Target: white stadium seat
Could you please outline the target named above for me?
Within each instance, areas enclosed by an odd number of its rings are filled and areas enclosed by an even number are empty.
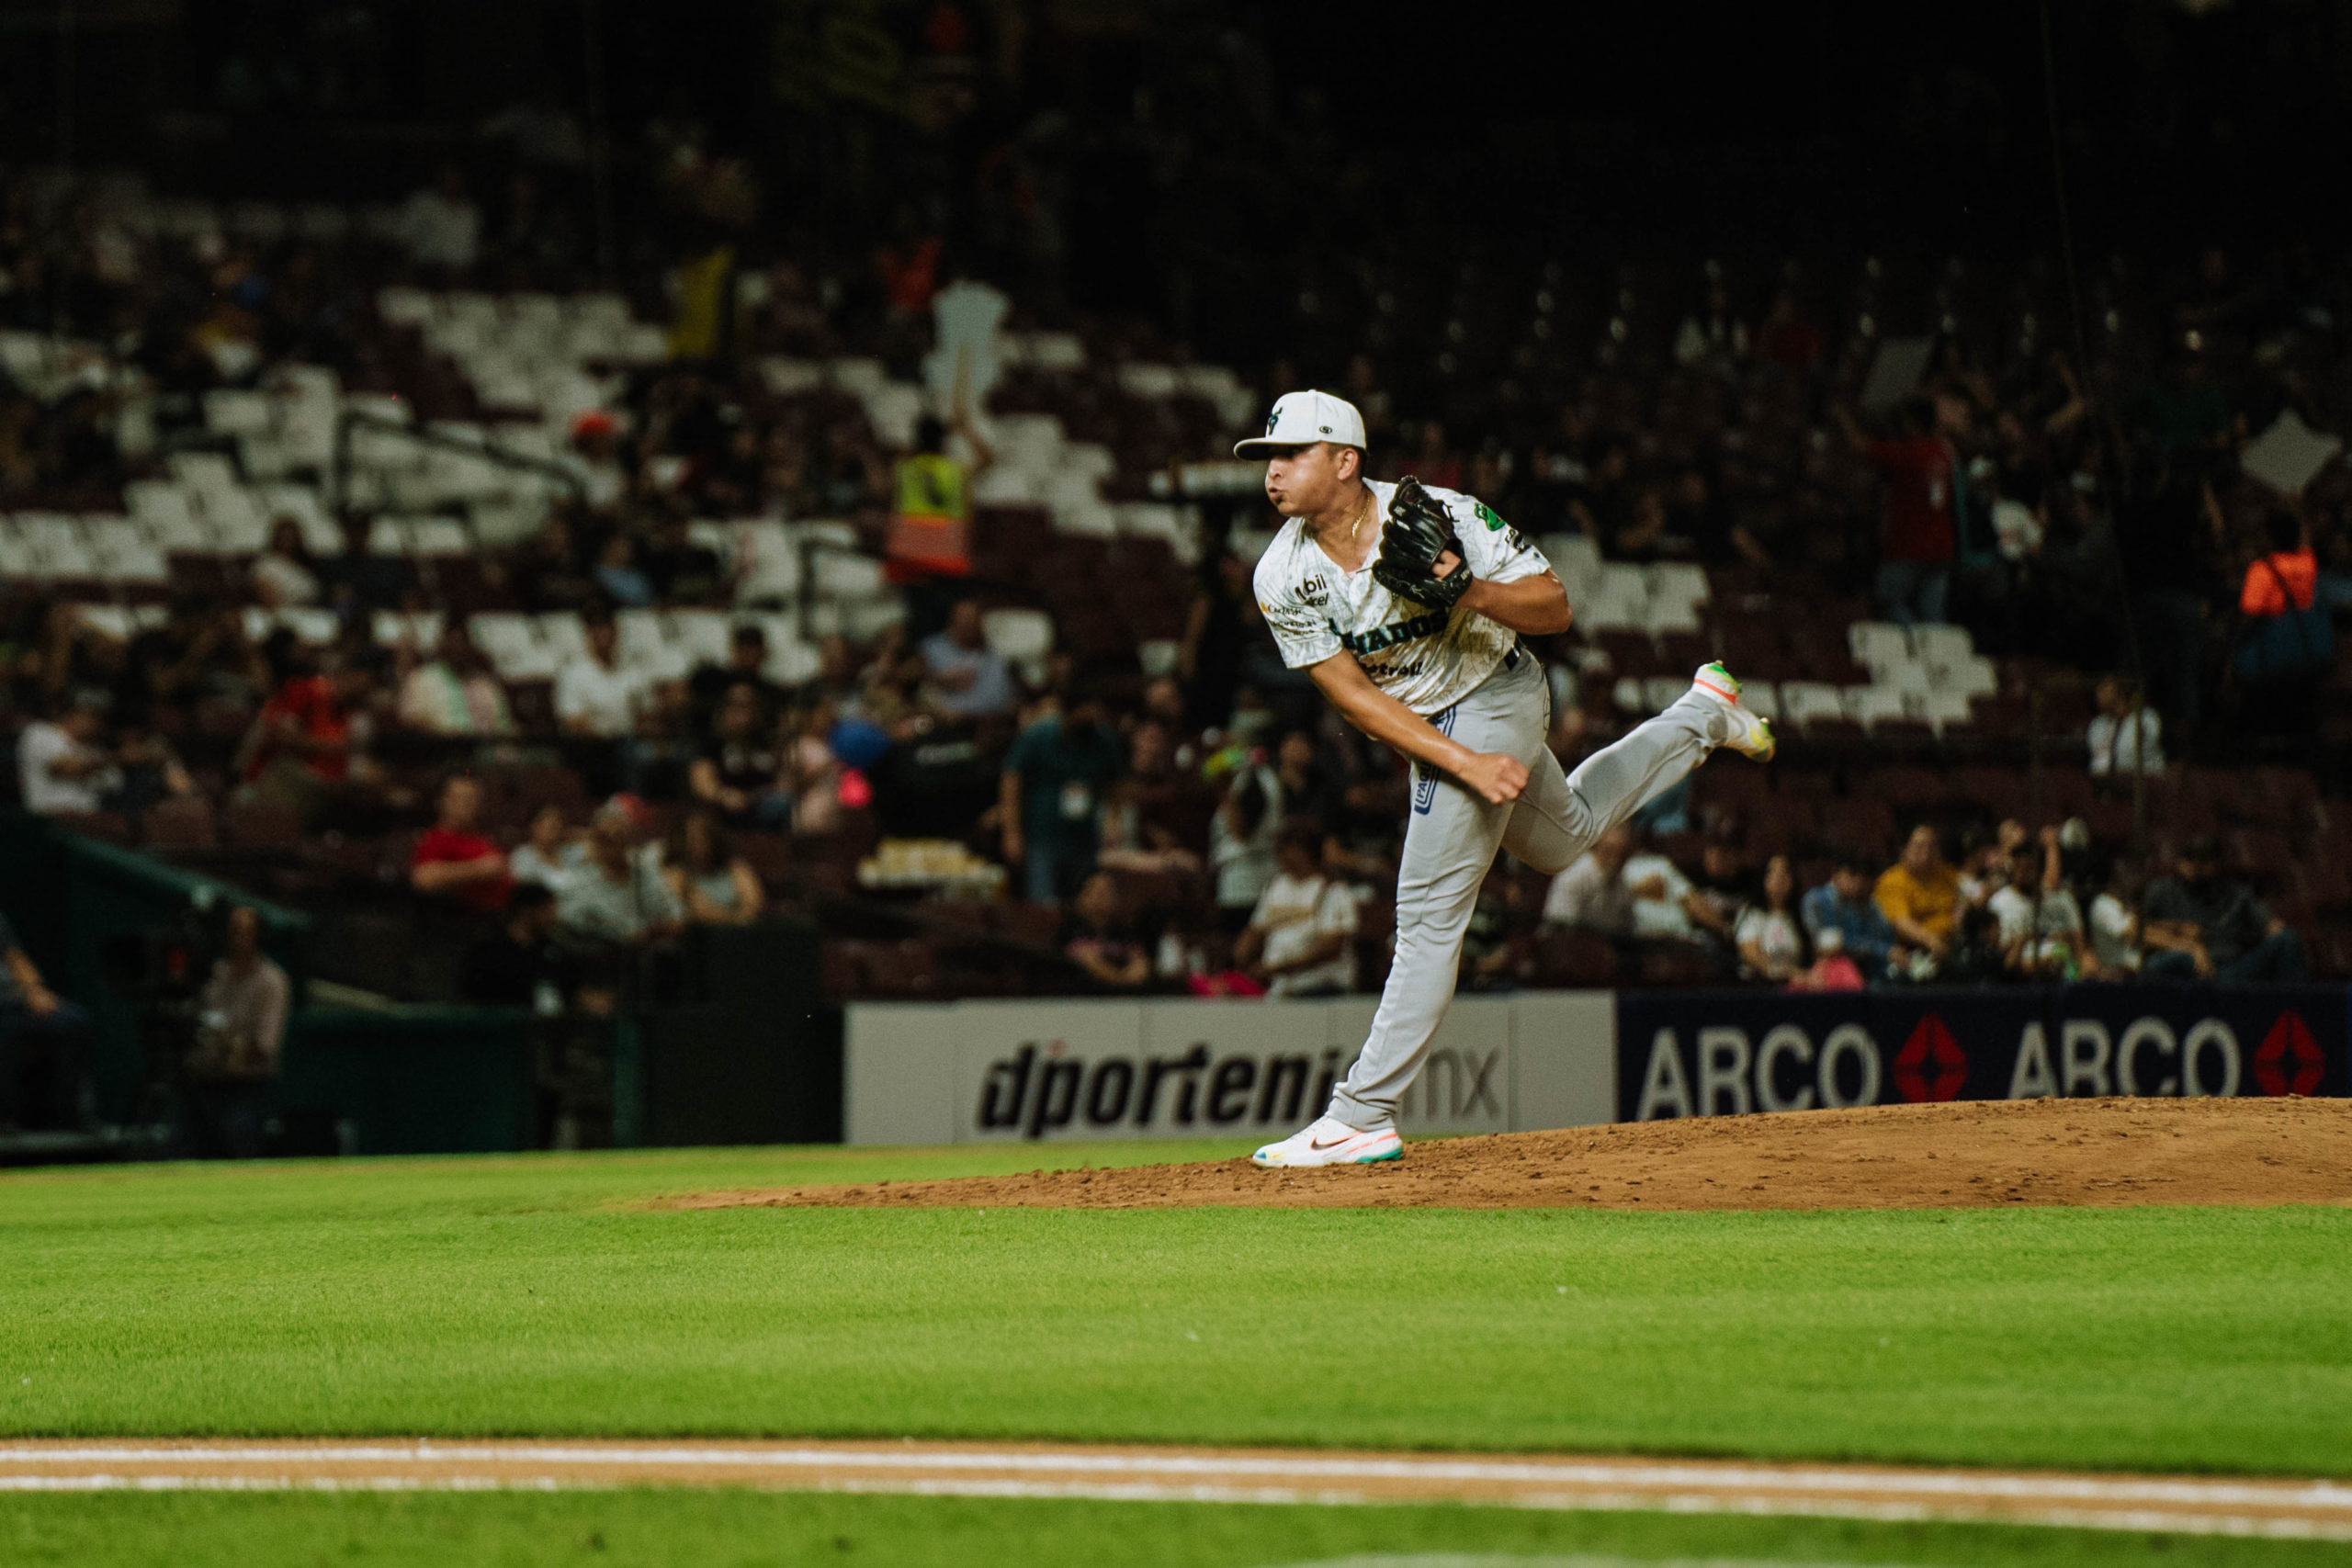
[[[1842,722],[1846,716],[1844,699],[1839,688],[1830,684],[1809,682],[1785,682],[1779,687],[1779,697],[1782,716],[1800,728],[1821,721]]]
[[[1856,663],[1875,671],[1912,660],[1913,652],[1910,637],[1903,627],[1893,623],[1862,621],[1853,623],[1848,629],[1849,649]]]
[[[1910,717],[1904,693],[1888,687],[1873,685],[1856,685],[1843,689],[1846,717],[1867,730],[1883,722],[1902,720]]]

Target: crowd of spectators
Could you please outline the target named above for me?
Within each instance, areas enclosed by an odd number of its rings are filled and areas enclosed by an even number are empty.
[[[1639,828],[1617,827],[1553,881],[1542,908],[1545,926],[1593,933],[1631,951],[1681,950],[1688,972],[1799,990],[1838,990],[1927,984],[1951,986],[2190,979],[2254,982],[2303,980],[2310,972],[2301,938],[2267,909],[2245,879],[2226,873],[2221,844],[2211,836],[2187,840],[2161,875],[2125,857],[2096,855],[2080,819],[2033,830],[2014,818],[1953,849],[1934,823],[1915,826],[1890,866],[1849,850],[1826,856],[1827,878],[1801,890],[1791,855],[1775,853],[1752,869],[1738,852],[1736,828],[1705,836],[1694,876],[1660,853],[1642,852]]]
[[[867,350],[912,375],[936,291],[968,270],[999,276],[1023,322],[1075,321],[1037,234],[1040,219],[1006,228],[987,188],[905,205],[871,249],[775,240],[721,268],[732,307],[696,351],[635,373],[566,427],[572,494],[528,542],[432,580],[358,549],[321,553],[291,518],[216,592],[180,592],[163,623],[118,638],[48,592],[0,584],[0,666],[23,805],[48,814],[169,818],[177,803],[268,807],[313,836],[415,833],[410,887],[506,933],[520,912],[586,942],[655,942],[687,925],[750,920],[798,892],[775,854],[880,834],[957,840],[1002,866],[1013,895],[1062,911],[1057,947],[1091,985],[1288,992],[1376,985],[1403,785],[1396,762],[1338,724],[1273,655],[1246,583],[1252,505],[1210,519],[1174,672],[1147,679],[1131,651],[1058,652],[1024,671],[990,649],[982,614],[1019,594],[972,572],[991,521],[971,500],[992,411],[955,399],[895,448],[848,397],[776,395],[756,361]],[[1917,256],[1694,257],[1687,264],[1467,260],[1437,245],[1425,256],[1366,252],[1305,305],[1295,359],[1243,367],[1261,391],[1332,382],[1365,411],[1376,471],[1470,489],[1531,535],[1582,534],[1613,561],[1699,563],[1728,599],[1869,604],[1896,623],[1964,622],[1983,650],[2104,675],[2086,741],[2093,774],[2125,779],[2266,737],[2308,761],[2333,665],[2332,611],[2352,602],[2352,490],[2338,464],[2281,488],[2245,455],[2284,415],[2324,432],[2346,421],[2342,277],[2305,255],[2249,266],[2219,248],[2088,279],[2089,330],[2078,348],[2047,271]],[[0,324],[105,347],[78,378],[0,387],[0,508],[116,509],[123,484],[203,439],[202,394],[260,384],[297,361],[333,367],[346,388],[419,395],[449,373],[375,314],[385,282],[580,288],[593,278],[583,246],[515,249],[557,195],[481,164],[437,169],[379,230],[334,239],[131,232],[95,203],[0,181]],[[2148,972],[2291,971],[2301,959],[2241,908],[2192,942],[2183,905],[2126,902],[2146,929],[2101,949],[2095,919],[2045,931],[2093,887],[2086,864],[1999,840],[1950,892],[1931,845],[1806,889],[1789,856],[1709,835],[1679,857],[1613,835],[1538,898],[1498,886],[1470,958],[1486,984],[1527,972],[1512,948],[1548,926],[1699,949],[1702,972],[1773,983],[2115,974],[2139,947]],[[780,682],[761,623],[745,620],[724,660],[668,679],[620,657],[626,611],[736,606],[739,585],[692,521],[842,517],[891,570],[903,619],[820,639],[815,673]],[[504,683],[465,631],[467,613],[501,608],[578,613],[584,643],[541,692]],[[1591,696],[1594,649],[1575,636],[1550,647],[1564,763],[1607,739],[1617,718]],[[555,762],[583,781],[580,796],[488,826],[467,772]],[[682,225],[662,263],[624,279],[642,309],[688,329],[704,253]],[[1086,320],[1106,400],[1121,355],[1186,358],[1163,325]],[[243,604],[334,612],[331,643],[249,635]],[[380,610],[442,614],[438,638],[377,640]]]

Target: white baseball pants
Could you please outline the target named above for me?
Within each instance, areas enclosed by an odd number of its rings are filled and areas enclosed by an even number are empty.
[[[1528,767],[1531,780],[1519,800],[1494,806],[1452,778],[1414,765],[1412,804],[1399,871],[1394,960],[1366,1043],[1329,1103],[1329,1115],[1352,1127],[1369,1132],[1392,1126],[1398,1100],[1418,1077],[1454,992],[1463,942],[1480,889],[1499,848],[1546,874],[1565,870],[1595,840],[1698,765],[1729,733],[1732,720],[1713,700],[1691,693],[1564,776],[1546,745],[1551,696],[1539,661],[1524,650],[1432,722],[1470,750],[1510,754]]]

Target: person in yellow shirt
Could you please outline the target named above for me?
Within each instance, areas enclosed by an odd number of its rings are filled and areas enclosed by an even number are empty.
[[[1958,874],[1944,859],[1939,837],[1931,825],[1921,824],[1909,835],[1897,863],[1883,873],[1874,887],[1874,900],[1903,944],[1925,949],[1940,956],[1948,947],[1955,927],[1960,902]]]

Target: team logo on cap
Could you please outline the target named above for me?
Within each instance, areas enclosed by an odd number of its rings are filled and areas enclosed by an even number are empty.
[[[1270,435],[1274,432],[1280,417],[1280,405],[1278,404],[1270,413],[1266,423],[1265,434]]]

